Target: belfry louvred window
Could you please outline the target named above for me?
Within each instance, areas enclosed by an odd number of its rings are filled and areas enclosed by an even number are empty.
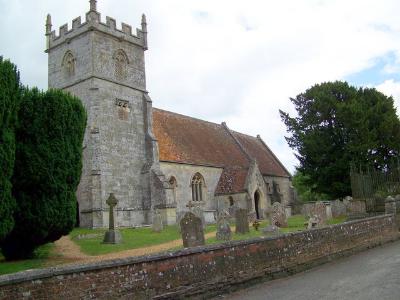
[[[204,180],[203,176],[199,173],[197,173],[193,176],[191,184],[192,190],[192,200],[195,201],[203,201],[203,194]]]

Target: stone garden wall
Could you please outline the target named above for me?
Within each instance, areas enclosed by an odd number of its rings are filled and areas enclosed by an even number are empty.
[[[259,238],[243,241],[230,242],[218,245],[203,246],[167,253],[145,257],[124,259],[85,265],[54,268],[24,272],[0,277],[0,299],[80,299],[98,298],[103,299],[175,299],[186,296],[195,297],[210,296],[235,289],[251,283],[289,275],[326,262],[332,259],[398,239],[400,234],[392,214],[348,222],[333,226],[288,234],[272,238]]]

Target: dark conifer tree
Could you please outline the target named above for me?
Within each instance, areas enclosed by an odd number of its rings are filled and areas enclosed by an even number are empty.
[[[4,59],[0,56],[0,241],[10,232],[14,225],[13,214],[15,206],[15,201],[11,194],[12,189],[11,178],[13,173],[15,156],[15,128],[18,105],[20,97],[20,88],[19,73],[15,65],[9,61]]]
[[[54,241],[69,233],[74,228],[76,213],[76,190],[80,179],[82,164],[82,145],[86,121],[86,113],[81,101],[77,98],[58,90],[50,90],[46,92],[41,92],[36,89],[30,90],[25,89],[23,93],[18,116],[20,121],[16,133],[16,158],[13,179],[13,194],[18,205],[14,214],[15,224],[14,228],[1,244],[2,252],[7,259],[11,259],[29,257],[37,246]]]

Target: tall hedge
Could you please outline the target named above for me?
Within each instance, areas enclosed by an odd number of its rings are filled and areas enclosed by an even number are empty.
[[[15,65],[9,61],[4,59],[0,55],[0,241],[10,232],[14,225],[13,215],[13,211],[15,207],[15,201],[12,196],[11,189],[12,191],[11,179],[13,172],[15,156],[15,134],[14,134],[17,110],[20,96],[20,86],[19,73]]]
[[[4,256],[8,259],[29,257],[37,246],[59,239],[63,235],[68,234],[74,227],[76,215],[76,190],[80,179],[82,164],[82,145],[86,121],[86,112],[79,99],[61,91],[53,90],[42,92],[35,89],[23,91],[18,117],[20,121],[16,133],[16,159],[13,180],[13,194],[18,205],[14,214],[15,222],[15,227],[1,245]]]

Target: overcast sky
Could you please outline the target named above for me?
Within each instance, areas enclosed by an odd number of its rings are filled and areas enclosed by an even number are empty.
[[[313,85],[324,81],[345,80],[354,85],[375,87],[395,99],[396,107],[400,106],[400,1],[396,0],[286,0],[249,0],[245,1],[227,0],[98,0],[98,8],[104,21],[106,15],[136,27],[140,27],[141,13],[147,14],[149,34],[149,49],[146,53],[147,85],[154,106],[160,108],[219,123],[225,120],[230,128],[251,135],[259,134],[290,171],[294,171],[297,161],[284,138],[287,133],[278,113],[279,109],[293,113],[293,108],[289,100]],[[53,30],[68,22],[71,28],[71,20],[89,10],[88,0],[0,0],[0,54],[17,64],[21,72],[22,82],[27,85],[47,89],[47,56],[43,51],[45,46],[44,25],[46,13],[52,14]]]

